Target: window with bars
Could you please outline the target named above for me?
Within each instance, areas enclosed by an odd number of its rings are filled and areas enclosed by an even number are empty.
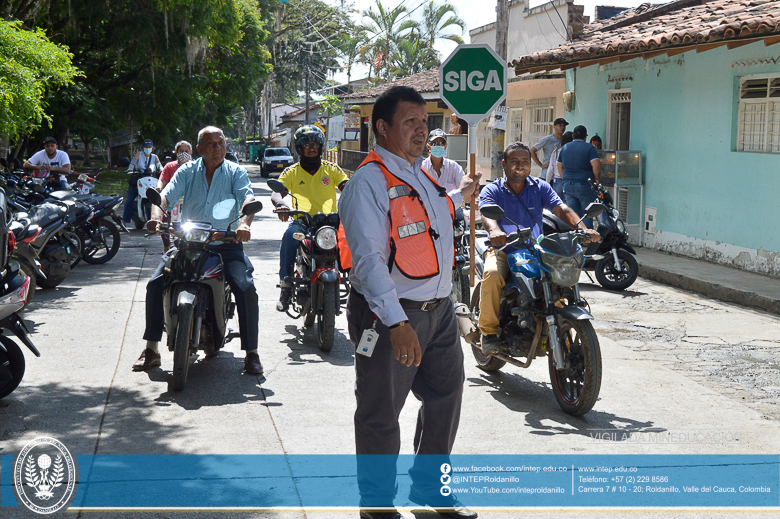
[[[555,98],[541,98],[527,101],[525,108],[528,123],[522,136],[530,147],[542,138],[553,133],[553,122],[555,118]]]
[[[740,80],[738,121],[737,151],[764,153],[780,153],[780,76],[768,76],[766,77],[749,77]]]
[[[506,143],[507,144],[514,142],[522,142],[523,136],[523,107],[518,108],[511,108],[510,111],[509,123],[507,128],[508,132]]]

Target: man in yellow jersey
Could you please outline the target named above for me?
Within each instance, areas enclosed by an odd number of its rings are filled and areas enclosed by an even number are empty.
[[[337,211],[336,189],[341,190],[349,179],[337,165],[321,159],[324,143],[324,133],[315,126],[308,125],[300,128],[294,133],[294,146],[300,157],[300,162],[285,169],[279,179],[298,203],[295,209],[308,212],[313,215],[321,211],[326,214]],[[280,298],[276,305],[277,311],[284,312],[288,309],[292,290],[292,284],[289,278],[292,276],[298,243],[292,235],[297,232],[306,232],[303,226],[298,219],[293,219],[282,239],[280,250]],[[274,193],[270,199],[277,210],[289,209],[280,194]],[[278,213],[280,220],[287,221],[288,213]]]

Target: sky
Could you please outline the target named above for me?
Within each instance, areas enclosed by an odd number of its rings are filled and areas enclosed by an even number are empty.
[[[484,2],[479,0],[449,0],[449,3],[456,7],[459,15],[466,23],[466,30],[462,36],[465,42],[469,43],[468,32],[473,29],[496,21],[495,2],[490,0]],[[585,5],[585,15],[593,18],[594,9],[596,5],[602,5],[634,7],[644,3],[640,0],[575,0],[575,5]],[[430,0],[388,0],[382,5],[386,8],[391,9],[401,3],[410,10]],[[436,43],[435,48],[443,59],[453,51],[457,44],[448,40],[441,40]],[[345,0],[344,5],[351,4],[359,13],[373,6],[376,11],[376,0]],[[366,77],[368,70],[366,66],[358,65],[353,67],[352,78]],[[333,78],[340,82],[346,82],[346,73],[337,73]],[[419,7],[410,17],[414,19],[420,19],[423,7]],[[531,0],[530,7],[535,7],[548,2],[544,0]],[[341,5],[341,0],[324,0],[333,5]],[[359,14],[354,14],[355,22],[361,22],[362,18]],[[657,4],[660,0],[654,0]]]

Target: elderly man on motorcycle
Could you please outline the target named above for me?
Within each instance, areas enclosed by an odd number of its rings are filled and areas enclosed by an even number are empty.
[[[314,214],[321,212],[326,214],[337,211],[336,189],[341,190],[349,179],[338,165],[321,159],[324,145],[324,134],[317,126],[307,125],[298,129],[294,135],[294,145],[301,161],[284,170],[279,180],[295,198],[297,205],[295,209]],[[283,236],[280,248],[280,298],[276,305],[277,310],[281,312],[287,311],[292,293],[292,283],[289,279],[292,275],[299,242],[292,236],[297,232],[306,232],[297,219],[293,219]],[[277,211],[280,220],[287,222],[289,215],[283,211],[290,209],[284,203],[282,195],[273,193],[271,200]]]
[[[240,215],[242,206],[255,198],[246,170],[237,164],[226,160],[226,141],[221,129],[208,125],[199,132],[197,146],[201,158],[181,165],[161,193],[161,207],[153,206],[151,219],[146,223],[149,233],[157,233],[161,224],[163,211],[183,197],[182,220],[209,222],[216,228],[225,228]],[[258,340],[259,304],[252,276],[253,266],[243,250],[242,242],[248,242],[251,236],[250,227],[254,215],[241,216],[234,242],[208,246],[222,256],[226,277],[235,298],[239,324],[241,347],[246,353],[244,366],[247,373],[261,376],[263,369],[257,350]],[[133,365],[133,371],[144,371],[162,364],[158,348],[163,333],[164,313],[163,295],[164,289],[164,268],[169,256],[165,254],[147,285],[146,304],[146,330],[143,338],[147,344],[139,359]]]
[[[588,233],[592,241],[600,241],[600,236],[596,231],[586,228],[575,212],[565,205],[549,184],[529,175],[531,170],[531,150],[522,142],[513,142],[504,150],[502,163],[505,176],[485,187],[479,196],[479,208],[488,205],[499,205],[505,212],[505,218],[499,221],[482,216],[483,227],[488,231],[492,248],[485,253],[483,279],[481,284],[479,326],[481,334],[481,349],[484,355],[499,354],[501,342],[498,335],[500,297],[508,272],[507,253],[517,250],[518,246],[510,246],[502,251],[498,250],[507,243],[507,236],[516,229],[511,220],[523,228],[531,228],[532,238],[536,239],[542,233],[543,209],[550,210],[573,228],[578,228]]]

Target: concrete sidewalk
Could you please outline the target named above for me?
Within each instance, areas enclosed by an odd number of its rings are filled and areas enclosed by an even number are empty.
[[[761,309],[776,314],[780,314],[780,279],[770,277],[700,260],[675,255],[646,248],[637,248],[637,260],[639,264],[639,275],[645,278],[695,292],[724,301]]]

